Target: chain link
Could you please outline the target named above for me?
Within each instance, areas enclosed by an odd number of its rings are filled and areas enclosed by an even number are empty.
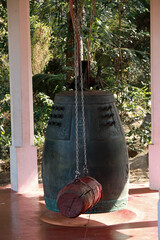
[[[76,35],[75,33],[74,35],[74,64],[75,80],[75,126],[76,142],[76,165],[75,178],[78,178],[80,176],[79,163],[79,142],[78,125],[78,83],[77,70],[78,72],[77,63],[77,44]],[[76,15],[74,11],[74,26],[76,26]],[[75,30],[74,28],[74,34],[75,32]]]
[[[75,80],[75,119],[76,137],[76,167],[75,176],[77,179],[80,175],[79,164],[79,142],[78,123],[78,81],[77,72],[79,72],[80,78],[81,97],[82,118],[82,122],[83,140],[83,144],[84,160],[83,171],[85,175],[88,175],[87,160],[87,156],[86,137],[85,118],[84,96],[83,85],[83,74],[82,70],[81,51],[81,42],[79,38],[79,42],[78,44],[77,42],[76,35],[75,30],[76,32],[76,21],[77,20],[79,37],[80,35],[81,37],[80,26],[80,16],[79,19],[77,19],[76,18],[76,11],[74,8],[74,62]],[[77,66],[78,61],[77,54],[77,45],[79,44],[79,66]]]
[[[85,118],[85,106],[84,97],[83,82],[83,75],[82,68],[81,53],[81,41],[80,44],[80,81],[81,85],[80,83],[81,89],[81,100],[82,116],[82,124],[83,138],[83,142],[84,158],[84,162],[83,171],[85,175],[88,175],[87,160],[87,154],[86,139],[86,126],[85,121],[86,123]],[[79,36],[81,36],[80,32],[80,28],[79,31]]]

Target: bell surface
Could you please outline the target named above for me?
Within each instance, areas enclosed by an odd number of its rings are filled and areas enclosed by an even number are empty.
[[[102,186],[103,195],[102,198],[98,204],[92,208],[92,213],[99,213],[115,211],[125,208],[128,198],[128,177],[129,173],[128,162],[128,154],[124,134],[121,123],[112,93],[108,93],[104,91],[84,91],[86,127],[87,160],[88,164],[89,175],[97,180]],[[44,190],[44,197],[47,208],[53,211],[59,211],[56,203],[57,195],[61,189],[75,178],[76,163],[75,148],[75,100],[74,91],[67,91],[57,94],[55,97],[52,113],[49,120],[46,132],[43,154],[42,171],[42,175]],[[83,136],[82,125],[81,102],[80,94],[78,100],[78,107],[79,151],[79,156],[80,170],[82,173],[84,161],[83,155]]]

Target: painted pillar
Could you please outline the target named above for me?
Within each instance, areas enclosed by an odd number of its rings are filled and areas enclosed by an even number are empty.
[[[159,195],[158,208],[158,239],[160,240],[160,189],[159,191]]]
[[[149,168],[150,188],[153,189],[158,190],[160,187],[160,1],[158,0],[152,0],[150,1],[151,7],[151,110],[151,120],[152,136],[151,134],[152,140],[152,145],[149,146]]]
[[[151,13],[151,118],[152,136],[151,134],[152,140],[152,145],[149,146],[149,170],[150,188],[153,189],[160,189],[160,0],[152,0],[150,1]],[[158,213],[158,235],[159,235],[158,239],[160,239],[160,190],[159,191]]]
[[[9,42],[9,50],[10,72],[10,83],[11,105],[11,117],[12,139],[12,145],[10,148],[11,179],[11,188],[16,191],[21,192],[33,190],[38,190],[37,158],[37,153],[36,148],[34,145],[33,115],[32,81],[31,58],[30,33],[29,8],[29,0],[7,0],[8,8],[8,20]]]

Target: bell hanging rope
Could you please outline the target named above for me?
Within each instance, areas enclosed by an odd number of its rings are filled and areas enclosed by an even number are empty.
[[[101,197],[102,193],[102,188],[101,184],[96,181],[95,179],[88,176],[87,157],[86,137],[85,120],[84,92],[83,91],[83,75],[82,71],[81,50],[81,45],[79,40],[80,32],[79,23],[76,27],[76,14],[73,10],[73,4],[72,0],[70,0],[70,12],[72,17],[74,32],[74,56],[75,78],[75,126],[76,148],[76,164],[75,179],[70,183],[65,186],[59,193],[57,199],[57,206],[61,213],[63,215],[70,218],[74,218],[87,211],[91,208],[97,204]],[[84,161],[83,168],[83,172],[86,177],[80,177],[79,156],[79,138],[78,140],[79,133],[79,129],[78,122],[79,118],[78,113],[78,81],[77,72],[79,72],[80,86],[81,95],[80,96],[81,100],[82,118],[83,145]]]

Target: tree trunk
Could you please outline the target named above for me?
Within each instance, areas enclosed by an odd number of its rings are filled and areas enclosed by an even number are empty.
[[[71,70],[68,70],[66,78],[66,80],[69,84],[72,76],[73,78],[74,74],[74,32],[73,28],[72,19],[69,11],[67,14],[67,17],[68,31],[67,42],[66,59],[66,65],[67,67],[71,67]],[[81,26],[82,14],[84,5],[85,1],[86,0],[75,0],[76,8],[76,22],[77,28],[79,23]],[[80,41],[80,39],[76,39],[79,41]],[[82,47],[81,51],[82,53],[82,49],[83,49]],[[68,0],[67,0],[68,2],[70,1]],[[79,55],[79,50],[78,53]],[[78,20],[79,18],[79,22]]]

